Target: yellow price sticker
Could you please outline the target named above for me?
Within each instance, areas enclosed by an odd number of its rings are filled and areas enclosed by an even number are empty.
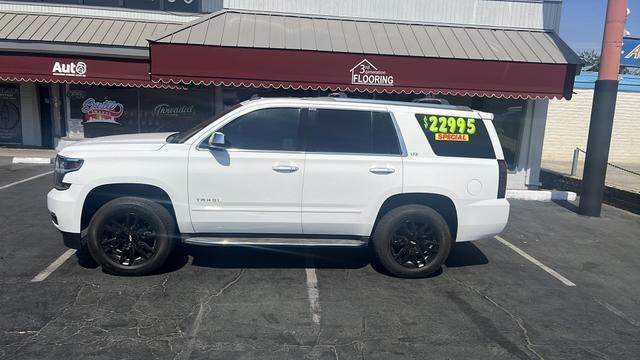
[[[469,135],[467,134],[452,134],[436,133],[435,136],[435,140],[442,141],[469,141]]]
[[[425,129],[434,134],[460,134],[473,135],[476,131],[476,119],[472,118],[452,117],[430,115],[424,115],[423,120],[423,125]],[[468,135],[466,140],[462,141],[468,141]]]

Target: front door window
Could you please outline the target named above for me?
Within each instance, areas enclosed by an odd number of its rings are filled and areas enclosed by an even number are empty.
[[[301,109],[297,108],[274,108],[259,110],[243,115],[223,127],[222,131],[225,135],[225,140],[226,144],[229,148],[238,149],[276,151],[297,151],[301,150],[301,144],[299,140],[300,124],[300,115]]]

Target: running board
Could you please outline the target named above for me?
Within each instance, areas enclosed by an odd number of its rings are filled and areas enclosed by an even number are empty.
[[[184,237],[183,242],[188,244],[203,245],[219,245],[242,246],[318,246],[341,247],[357,247],[366,246],[368,242],[368,237],[357,239],[327,238],[291,238],[285,237],[281,238],[269,237],[265,238],[253,237]]]

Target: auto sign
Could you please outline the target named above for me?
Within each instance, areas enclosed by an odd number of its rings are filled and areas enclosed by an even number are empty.
[[[624,37],[620,63],[621,66],[640,67],[640,38]]]

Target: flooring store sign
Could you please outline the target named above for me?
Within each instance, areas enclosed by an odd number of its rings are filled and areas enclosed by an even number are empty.
[[[380,70],[366,59],[364,59],[351,69],[352,84],[359,85],[389,86],[394,86],[394,78],[392,75],[388,75],[386,71]]]

